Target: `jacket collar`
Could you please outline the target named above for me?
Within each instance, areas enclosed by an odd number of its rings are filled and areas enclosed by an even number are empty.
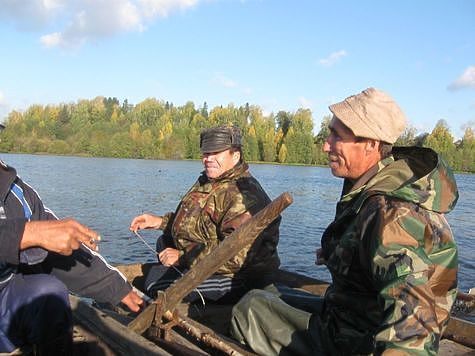
[[[236,164],[233,168],[225,172],[220,176],[216,178],[211,179],[206,176],[205,171],[202,171],[199,180],[201,184],[223,182],[231,180],[237,176],[239,176],[243,173],[248,170],[248,164],[245,162],[241,162]]]
[[[15,180],[17,176],[17,172],[14,168],[9,166],[4,162],[0,159],[0,201],[5,201],[6,197],[10,190],[10,188],[12,184]]]

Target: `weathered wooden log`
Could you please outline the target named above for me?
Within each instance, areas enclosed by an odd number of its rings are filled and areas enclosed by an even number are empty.
[[[446,338],[454,341],[461,344],[469,347],[473,349],[475,348],[475,335],[472,333],[475,328],[475,324],[467,320],[459,319],[461,318],[451,316],[448,323],[443,335]]]
[[[180,301],[200,284],[214,273],[225,263],[245,247],[251,244],[266,227],[277,218],[282,211],[292,203],[292,198],[290,194],[285,192],[269,204],[250,219],[244,223],[221,243],[207,256],[200,260],[183,276],[169,287],[164,293],[160,293],[156,300],[142,311],[128,326],[132,330],[140,334],[149,328],[152,324],[154,320],[160,320],[162,316],[166,311],[173,310]],[[157,314],[157,306],[159,303],[159,311]]]
[[[189,335],[190,335],[206,345],[227,355],[240,356],[246,356],[255,355],[255,354],[246,350],[241,346],[235,343],[234,341],[225,339],[210,329],[201,324],[200,324],[189,318],[181,315],[177,313],[173,314],[169,311],[166,311],[163,316],[168,320],[173,320],[177,322],[177,326],[185,331]]]
[[[117,354],[126,355],[171,355],[171,354],[143,337],[134,333],[130,333],[126,326],[122,325],[111,317],[95,308],[89,305],[78,297],[70,295],[70,302],[74,317],[84,326],[96,335],[103,341],[109,345]]]

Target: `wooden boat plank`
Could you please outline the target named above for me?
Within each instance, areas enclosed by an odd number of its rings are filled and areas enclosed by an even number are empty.
[[[227,354],[234,355],[251,356],[255,356],[256,354],[252,352],[236,341],[192,319],[183,315],[179,317],[180,321],[181,327],[185,330],[191,335],[195,336],[199,340],[207,340],[206,343],[211,344],[217,345],[217,348],[221,350]]]
[[[438,355],[448,356],[475,356],[475,350],[472,348],[468,347],[447,339],[443,339],[440,343]]]
[[[469,352],[475,352],[475,324],[465,320],[458,318],[452,316],[444,334],[444,338],[441,342],[441,355],[465,355]],[[207,305],[203,310],[197,312],[195,307],[190,308],[187,304],[182,304],[177,308],[181,314],[187,316],[196,322],[200,328],[207,328],[216,332],[221,335],[227,335],[227,329],[226,325],[228,321],[230,311],[232,306]],[[328,286],[327,282],[322,281],[293,272],[282,270],[278,270],[274,276],[274,282],[288,285],[289,287],[302,289],[317,295],[323,295]],[[120,266],[118,268],[137,288],[142,289],[143,285],[143,278],[152,264],[148,264],[142,265],[136,264]]]
[[[147,338],[155,343],[167,351],[173,354],[179,353],[185,355],[191,354],[194,355],[208,355],[208,353],[203,350],[190,340],[190,337],[184,336],[178,330],[170,329],[168,337],[169,340],[165,340],[161,338],[155,337],[149,333],[147,333]],[[129,324],[134,318],[130,315],[134,313],[128,313],[120,308],[115,308],[112,310],[107,307],[102,305],[98,305],[104,313],[118,321],[125,326]]]
[[[152,342],[137,334],[130,331],[123,325],[105,313],[98,310],[76,296],[70,296],[71,305],[75,318],[89,330],[97,335],[115,351],[120,355],[161,355],[166,356],[172,355]]]
[[[449,320],[447,327],[444,333],[444,337],[445,337],[456,342],[475,349],[475,323],[470,322],[457,317],[452,316]]]

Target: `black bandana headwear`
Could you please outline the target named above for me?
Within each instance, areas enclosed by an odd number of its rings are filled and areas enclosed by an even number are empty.
[[[240,129],[236,126],[221,126],[202,130],[200,137],[200,149],[203,154],[207,153],[220,152],[232,148],[237,148],[241,147],[241,133]]]

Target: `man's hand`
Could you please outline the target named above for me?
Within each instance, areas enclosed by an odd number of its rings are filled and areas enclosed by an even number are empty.
[[[161,252],[160,252],[158,256],[160,261],[164,266],[169,267],[173,265],[178,265],[178,261],[180,256],[180,251],[176,249],[172,248],[166,248]]]
[[[158,229],[161,225],[163,218],[159,216],[157,216],[150,214],[142,214],[142,215],[135,217],[132,221],[129,228],[131,231],[136,232],[140,229]]]
[[[24,232],[20,244],[20,251],[32,247],[41,247],[46,250],[58,253],[64,255],[71,255],[73,251],[79,249],[82,242],[94,251],[98,251],[97,243],[100,239],[98,233],[73,219],[65,219],[61,220],[41,221],[30,221],[26,223]]]
[[[144,302],[142,298],[135,292],[132,290],[120,301],[127,306],[130,310],[134,312],[138,312],[143,304]]]

